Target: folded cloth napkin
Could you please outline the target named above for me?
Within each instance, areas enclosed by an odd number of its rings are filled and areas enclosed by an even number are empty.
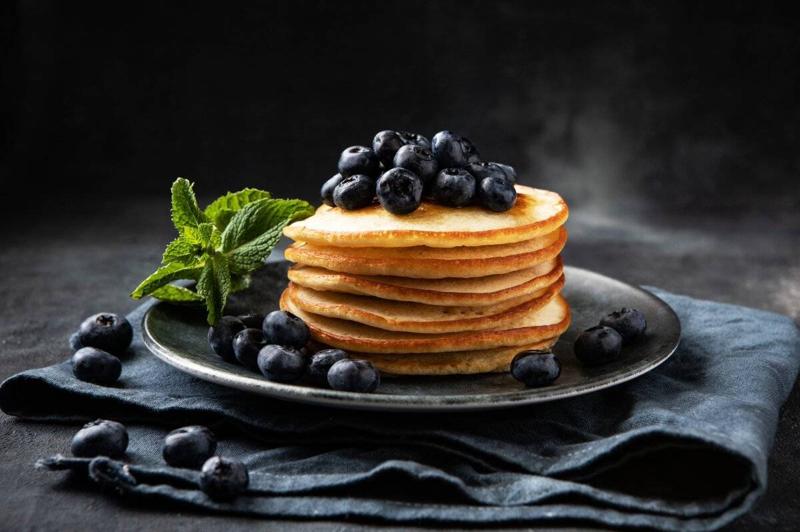
[[[682,322],[683,338],[677,352],[659,368],[631,382],[577,398],[486,413],[410,414],[348,411],[301,405],[250,395],[195,379],[154,358],[143,345],[138,330],[117,387],[94,386],[74,379],[68,362],[15,375],[0,385],[0,407],[10,415],[49,420],[113,419],[127,422],[132,437],[124,469],[115,461],[54,458],[42,464],[53,469],[73,469],[137,502],[270,517],[366,519],[405,524],[592,523],[613,527],[628,526],[688,530],[716,529],[748,510],[765,489],[767,462],[780,407],[790,391],[800,366],[800,333],[790,318],[772,313],[689,298],[651,289],[673,307]],[[231,503],[215,503],[197,488],[197,472],[166,467],[160,457],[161,440],[169,429],[190,424],[209,425],[221,439],[218,453],[243,459],[251,473],[248,492]],[[285,265],[263,269],[255,288],[274,298],[284,285]],[[138,328],[147,304],[128,316]]]

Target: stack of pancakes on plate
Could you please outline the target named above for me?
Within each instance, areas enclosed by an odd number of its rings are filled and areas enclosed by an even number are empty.
[[[281,308],[302,317],[317,342],[345,350],[371,362],[384,373],[424,375],[465,374],[508,371],[511,360],[520,350],[549,348],[569,326],[570,310],[560,292],[565,282],[560,254],[568,235],[563,227],[569,211],[559,194],[517,185],[518,198],[511,210],[498,213],[478,207],[453,208],[425,202],[413,213],[397,216],[376,205],[353,211],[322,205],[313,216],[284,228],[285,235],[295,240],[284,255],[295,264],[289,271],[290,284],[281,297]]]

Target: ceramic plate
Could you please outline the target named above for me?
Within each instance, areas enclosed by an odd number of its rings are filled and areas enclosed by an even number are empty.
[[[566,283],[564,292],[573,312],[573,323],[554,348],[562,363],[562,374],[554,385],[541,388],[526,388],[507,374],[434,377],[385,377],[377,393],[369,394],[341,392],[302,385],[290,385],[271,382],[241,366],[224,361],[210,350],[206,338],[208,327],[199,309],[159,303],[151,308],[144,317],[143,327],[145,343],[156,356],[179,369],[202,379],[226,386],[279,399],[343,408],[397,411],[429,411],[493,409],[554,400],[585,394],[613,386],[645,374],[665,361],[676,350],[680,336],[680,323],[672,309],[663,301],[647,291],[587,270],[565,267]],[[647,338],[633,346],[625,348],[620,359],[598,368],[585,368],[578,363],[572,352],[572,345],[579,332],[597,323],[602,315],[624,306],[633,307],[645,312],[648,322]],[[275,310],[278,297],[285,285],[287,262],[268,263],[247,295],[236,298],[230,305],[231,313]]]

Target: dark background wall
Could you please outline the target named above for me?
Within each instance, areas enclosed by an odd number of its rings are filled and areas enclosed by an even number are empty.
[[[347,145],[368,143],[377,129],[411,129],[428,135],[446,127],[470,136],[487,158],[515,164],[526,183],[557,189],[581,209],[613,213],[623,209],[654,215],[666,210],[752,212],[793,209],[800,205],[800,23],[789,11],[769,2],[525,2],[521,1],[361,2],[59,2],[42,0],[7,3],[3,20],[5,42],[1,195],[10,196],[17,188],[46,183],[52,201],[88,205],[101,199],[166,193],[175,176],[192,177],[206,197],[248,185],[266,188],[278,195],[316,199],[319,184],[333,172],[338,153]],[[6,210],[27,206],[5,201]]]

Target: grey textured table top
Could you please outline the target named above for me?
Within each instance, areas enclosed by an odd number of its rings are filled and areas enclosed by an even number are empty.
[[[124,313],[138,304],[127,297],[129,290],[158,263],[163,245],[173,236],[162,197],[122,203],[111,201],[91,212],[68,206],[70,202],[49,206],[45,217],[40,206],[20,215],[3,235],[0,257],[0,344],[0,379],[28,368],[52,364],[68,356],[67,336],[84,316],[104,309]],[[630,215],[624,221],[603,213],[576,212],[569,223],[570,237],[565,256],[567,263],[595,270],[632,283],[656,285],[676,292],[786,313],[797,320],[800,315],[800,214],[788,210],[781,214],[751,215],[734,214],[696,217],[682,213],[660,218]],[[251,519],[191,514],[156,508],[145,510],[115,498],[96,496],[94,492],[54,475],[37,473],[31,466],[37,458],[64,451],[76,427],[16,420],[0,413],[0,529],[82,529],[98,522],[113,523],[117,530],[219,528],[233,531],[262,524]],[[800,392],[796,386],[783,412],[770,463],[768,492],[754,511],[730,526],[734,530],[790,529],[800,521],[798,490],[800,443]],[[342,523],[307,522],[280,523],[281,528],[312,529],[342,527]]]

